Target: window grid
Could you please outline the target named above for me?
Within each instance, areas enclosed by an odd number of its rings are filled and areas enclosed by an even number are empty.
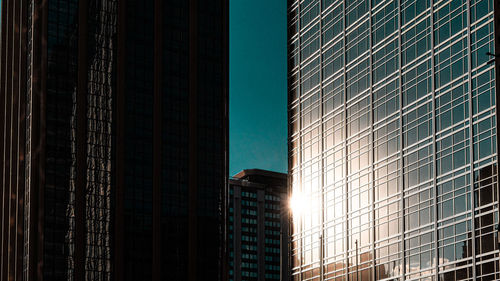
[[[308,33],[321,19],[322,29],[321,57],[319,61],[319,81],[301,93],[304,102],[316,93],[316,85],[321,84],[322,118],[312,125],[302,127],[300,135],[305,136],[317,128],[324,131],[315,133],[323,143],[318,154],[312,153],[291,171],[296,177],[291,184],[291,189],[305,191],[308,205],[323,199],[325,209],[319,222],[324,230],[320,239],[316,207],[301,218],[301,225],[295,225],[296,256],[309,261],[297,260],[293,272],[294,280],[315,280],[322,270],[324,280],[433,280],[485,280],[498,278],[498,250],[490,246],[496,237],[493,230],[497,220],[498,196],[492,188],[496,182],[495,70],[484,63],[488,60],[482,53],[493,52],[493,8],[491,0],[453,0],[449,1],[407,0],[395,1],[329,0],[317,1],[304,1],[302,7],[306,13],[318,4],[322,8],[321,17],[316,17],[301,30]],[[459,181],[461,177],[469,180],[467,184],[443,193],[438,189],[450,181]],[[315,138],[297,140],[295,136],[289,140],[302,149],[311,149]],[[314,53],[300,67],[301,75],[311,70],[309,63],[317,59]],[[323,257],[316,257],[318,244],[323,244]],[[313,188],[316,176],[321,177],[319,190]],[[304,107],[302,113],[309,114],[312,107]],[[449,227],[453,227],[453,235],[447,237]],[[393,19],[397,35],[391,31]],[[388,68],[387,62],[392,62],[394,69]],[[300,255],[300,249],[307,251],[307,255]],[[310,74],[300,76],[304,82]],[[345,27],[344,31],[337,28],[342,23]],[[453,257],[446,262],[441,257]],[[368,182],[360,182],[365,175]]]

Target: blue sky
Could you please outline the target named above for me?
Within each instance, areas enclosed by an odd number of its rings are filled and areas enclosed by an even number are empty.
[[[286,47],[286,1],[266,0],[230,0],[230,172],[231,176],[244,169],[259,168],[282,172],[287,172],[287,140]]]

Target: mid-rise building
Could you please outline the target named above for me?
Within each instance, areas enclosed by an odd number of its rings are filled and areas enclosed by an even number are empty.
[[[228,1],[173,0],[1,0],[0,65],[0,280],[25,281],[219,280],[223,259],[222,200],[227,183],[228,153]]]
[[[498,182],[497,92],[498,62],[489,53],[499,52],[498,0],[293,0],[288,2],[288,34],[289,184],[293,213],[293,224],[290,237],[292,280],[418,280],[422,281],[455,280],[500,280],[498,236],[499,211]]]
[[[227,215],[228,280],[233,281],[253,280],[257,281],[270,280],[287,280],[286,275],[288,271],[287,256],[288,216],[287,175],[280,173],[256,169],[242,171],[229,180]]]

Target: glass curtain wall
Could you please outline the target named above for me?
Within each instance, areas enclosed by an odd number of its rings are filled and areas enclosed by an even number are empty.
[[[288,60],[289,158],[290,190],[293,218],[290,241],[293,280],[499,280],[500,276],[496,227],[498,223],[496,106],[494,64],[488,64],[487,52],[494,53],[493,0],[456,0],[446,1],[424,0],[310,0],[298,1],[288,0]]]

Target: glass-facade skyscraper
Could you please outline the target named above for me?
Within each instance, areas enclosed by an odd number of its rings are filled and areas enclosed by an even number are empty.
[[[495,40],[499,31],[495,26],[498,0],[289,0],[288,5],[288,36],[289,182],[293,220],[290,238],[292,280],[419,280],[423,281],[476,280],[500,280],[498,237],[498,178],[496,80],[495,62],[487,53],[495,54]]]
[[[222,209],[228,171],[228,0],[1,0],[0,67],[0,280],[23,281],[98,281],[221,280],[224,256]]]

